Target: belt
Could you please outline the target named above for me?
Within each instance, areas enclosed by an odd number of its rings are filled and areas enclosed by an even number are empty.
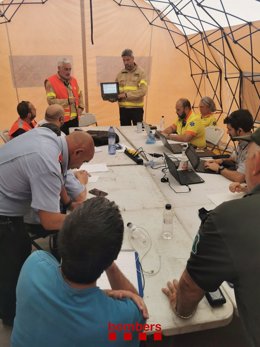
[[[0,221],[23,221],[23,217],[21,216],[6,216],[0,215]]]

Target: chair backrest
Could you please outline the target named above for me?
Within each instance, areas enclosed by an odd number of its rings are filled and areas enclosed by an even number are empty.
[[[9,131],[10,130],[6,129],[2,131],[0,131],[0,136],[5,143],[9,141],[11,139],[9,135]]]
[[[209,126],[205,128],[206,138],[206,142],[207,142],[214,145],[215,146],[217,146],[219,143],[224,134],[224,129],[221,128],[217,126]]]
[[[96,116],[94,114],[88,113],[82,113],[82,114],[79,119],[79,127],[87,126],[95,124],[97,127],[97,123]]]

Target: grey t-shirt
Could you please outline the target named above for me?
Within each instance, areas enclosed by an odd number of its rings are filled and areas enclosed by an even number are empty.
[[[68,151],[66,138],[58,137],[52,130],[45,128],[36,128],[5,144],[0,151],[0,215],[19,216],[23,216],[27,211],[31,207],[38,210],[42,210],[50,212],[59,212],[60,208],[59,203],[61,187],[64,182],[64,176],[67,172],[68,162]]]

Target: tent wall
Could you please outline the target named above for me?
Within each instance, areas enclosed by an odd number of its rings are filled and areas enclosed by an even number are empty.
[[[170,123],[175,113],[175,102],[180,97],[187,97],[192,99],[195,89],[191,80],[188,61],[183,55],[174,48],[167,32],[149,25],[144,19],[142,14],[134,8],[128,8],[120,7],[112,1],[93,1],[94,27],[94,46],[90,42],[90,15],[87,1],[69,0],[50,0],[43,6],[30,5],[22,6],[11,22],[0,26],[0,45],[1,73],[0,98],[1,110],[0,119],[1,129],[9,127],[17,117],[16,109],[17,103],[23,100],[30,100],[37,108],[37,120],[42,118],[47,105],[43,83],[45,78],[57,71],[56,67],[58,58],[65,56],[71,57],[73,65],[73,72],[83,90],[85,82],[88,94],[88,111],[97,115],[99,125],[119,124],[118,107],[116,103],[112,104],[101,99],[99,82],[114,79],[118,71],[122,68],[121,51],[125,48],[132,48],[135,54],[136,60],[148,70],[149,84],[148,94],[145,101],[145,117],[148,122],[157,123],[162,115],[169,115],[166,122]],[[86,39],[82,38],[82,29],[81,14],[85,10],[84,16],[85,24],[84,32]],[[87,64],[84,72],[84,58]],[[83,57],[85,43],[86,53]]]

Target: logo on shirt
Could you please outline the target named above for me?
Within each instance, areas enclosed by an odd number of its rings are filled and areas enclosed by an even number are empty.
[[[191,122],[190,123],[191,128],[192,127],[195,126],[195,122],[193,121]]]
[[[141,341],[146,341],[147,339],[147,333],[149,332],[153,332],[153,340],[156,341],[161,341],[162,339],[161,324],[142,324],[138,322],[137,322],[133,324],[116,324],[109,322],[108,325],[108,340],[110,341],[114,341],[118,340],[122,335],[124,341],[132,341],[136,336],[137,335],[138,340]]]
[[[200,240],[200,236],[201,235],[197,234],[194,239],[192,247],[192,252],[193,254],[197,254],[197,248]]]

